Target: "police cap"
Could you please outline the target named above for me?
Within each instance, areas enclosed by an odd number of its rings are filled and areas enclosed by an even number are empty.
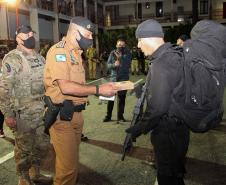
[[[89,31],[94,32],[95,30],[95,25],[88,19],[84,17],[80,16],[77,16],[71,19],[71,23],[73,23],[78,25],[84,28]]]
[[[36,32],[32,30],[31,26],[25,25],[20,25],[22,26],[18,27],[15,33],[15,37],[16,36],[20,33],[25,33],[26,34],[30,32],[36,33]]]

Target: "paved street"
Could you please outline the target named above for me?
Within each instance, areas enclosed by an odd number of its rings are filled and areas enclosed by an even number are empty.
[[[124,130],[131,124],[128,122],[118,124],[114,121],[106,123],[102,122],[106,112],[106,103],[99,104],[100,101],[94,96],[89,97],[90,104],[84,112],[85,118],[85,124],[84,131],[85,135],[89,137],[89,142],[81,142],[80,161],[80,169],[78,185],[153,185],[155,181],[156,169],[148,163],[152,151],[149,139],[149,135],[142,136],[138,138],[134,148],[130,155],[126,157],[122,163],[121,159],[122,144],[124,140],[125,134]],[[218,128],[205,134],[191,134],[191,138],[188,155],[187,166],[186,185],[226,185],[226,123],[223,122],[221,127]],[[0,185],[17,185],[17,177],[15,173],[15,164],[12,155],[14,141],[12,133],[6,128],[6,139],[0,139]],[[54,172],[54,152],[50,149],[49,155],[43,162],[43,172],[50,174]],[[128,94],[126,103],[125,118],[131,121],[132,115],[132,111],[136,101],[135,95]],[[144,76],[132,77],[132,81],[136,81],[141,78],[145,78]],[[116,112],[114,108],[113,119],[116,119]],[[2,157],[7,157],[8,153],[8,160]]]

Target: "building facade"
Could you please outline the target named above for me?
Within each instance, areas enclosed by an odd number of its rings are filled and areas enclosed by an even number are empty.
[[[66,33],[70,19],[74,16],[83,16],[87,17],[96,24],[96,28],[95,41],[98,49],[98,37],[97,39],[98,32],[102,31],[119,29],[123,29],[128,26],[131,27],[136,27],[141,22],[147,19],[152,18],[157,20],[164,26],[176,26],[183,22],[192,21],[193,11],[192,0],[183,1],[185,0],[18,0],[16,5],[10,5],[5,1],[0,1],[0,20],[1,24],[0,29],[0,42],[2,43],[12,41],[14,38],[16,27],[22,24],[31,25],[36,32],[37,45],[38,47],[43,43],[53,43],[59,41]],[[226,2],[223,0],[198,0],[197,9],[199,19],[203,19],[207,18],[217,20],[222,23],[226,23]]]

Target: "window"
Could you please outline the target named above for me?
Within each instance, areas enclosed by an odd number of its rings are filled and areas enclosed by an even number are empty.
[[[208,0],[200,0],[200,15],[205,15],[209,13],[209,7]]]
[[[156,2],[156,17],[163,17],[163,2]]]

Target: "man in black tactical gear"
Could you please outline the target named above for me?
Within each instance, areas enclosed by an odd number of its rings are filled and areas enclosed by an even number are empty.
[[[146,134],[152,130],[151,135],[151,141],[153,145],[156,157],[157,171],[157,179],[159,185],[184,185],[184,181],[183,179],[185,172],[185,157],[188,149],[189,141],[189,130],[185,124],[172,113],[174,109],[172,102],[172,97],[175,89],[178,85],[182,76],[182,66],[180,52],[170,43],[165,43],[163,39],[164,35],[161,25],[154,20],[149,19],[139,25],[136,31],[136,36],[138,39],[138,46],[143,51],[145,55],[149,57],[152,64],[147,77],[147,87],[146,94],[147,106],[140,123],[126,130],[128,133],[132,133],[133,137],[137,137],[142,134]]]

